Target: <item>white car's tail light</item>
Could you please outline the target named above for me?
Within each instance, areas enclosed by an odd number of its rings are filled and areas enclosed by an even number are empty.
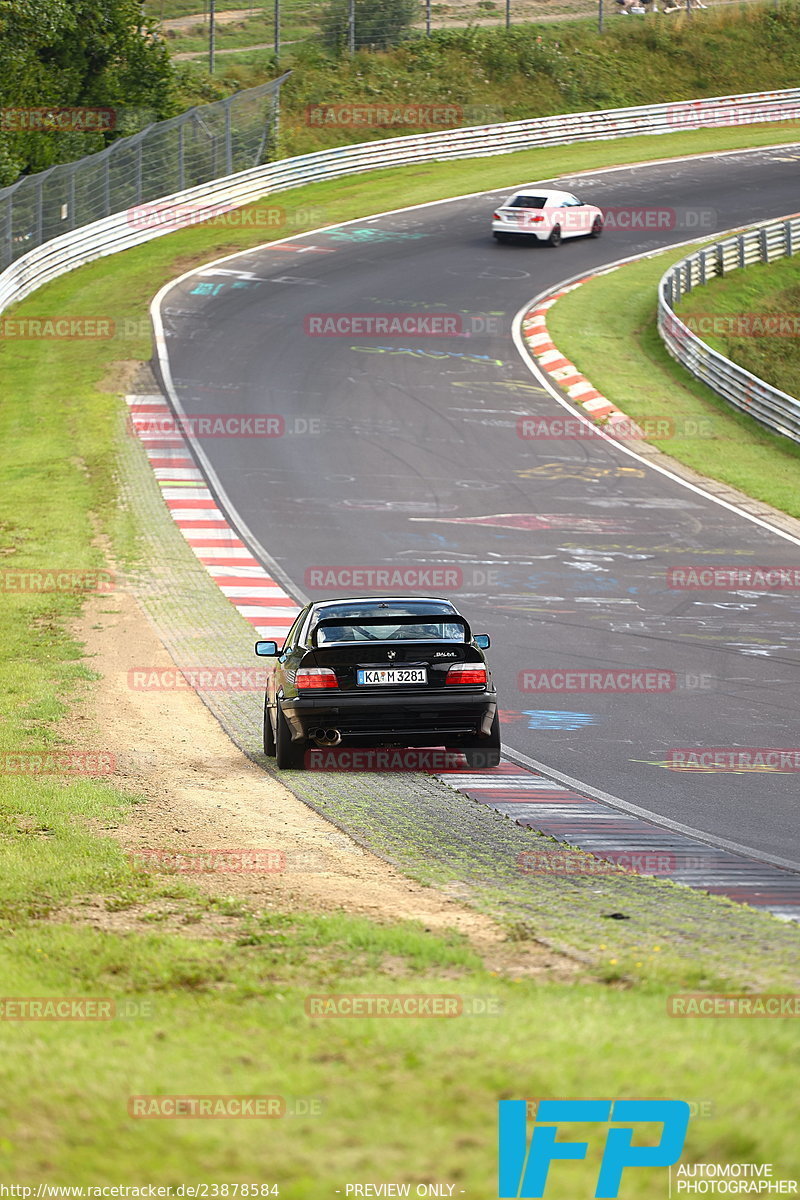
[[[487,680],[487,674],[485,665],[481,663],[458,663],[450,666],[446,680],[447,685],[454,684],[479,686],[486,686]]]
[[[298,690],[329,689],[338,687],[338,681],[333,669],[321,667],[301,668],[297,670],[295,682]]]

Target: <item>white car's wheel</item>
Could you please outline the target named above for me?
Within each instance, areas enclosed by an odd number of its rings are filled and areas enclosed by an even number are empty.
[[[553,247],[557,247],[561,244],[562,238],[561,228],[559,225],[555,225],[552,230],[547,240],[547,244]]]

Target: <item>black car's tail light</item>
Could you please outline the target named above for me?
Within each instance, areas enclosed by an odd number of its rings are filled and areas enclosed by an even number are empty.
[[[298,690],[327,689],[334,689],[339,687],[335,672],[331,668],[319,667],[312,668],[301,668],[297,670],[295,682]]]
[[[447,684],[473,685],[487,686],[487,674],[485,665],[481,663],[456,663],[449,668],[446,680]]]

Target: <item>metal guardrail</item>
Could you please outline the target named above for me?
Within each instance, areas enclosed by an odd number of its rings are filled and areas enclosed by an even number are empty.
[[[461,158],[499,155],[531,148],[731,125],[800,120],[800,88],[776,92],[737,95],[629,108],[541,117],[509,123],[457,129],[349,145],[273,162],[164,197],[157,203],[162,220],[143,222],[131,216],[131,210],[121,211],[57,237],[24,254],[0,274],[0,312],[44,284],[83,264],[137,245],[201,219],[205,211],[209,217],[299,185],[371,171],[379,168]]]
[[[706,384],[731,404],[772,430],[795,441],[800,441],[800,400],[774,387],[733,362],[707,344],[674,313],[674,306],[695,288],[735,270],[758,262],[767,263],[800,252],[800,215],[756,227],[699,250],[674,264],[660,279],[658,297],[658,327],[660,335],[670,355],[699,380]]]
[[[261,164],[267,156],[271,135],[277,124],[279,94],[287,75],[209,104],[194,107],[173,118],[151,124],[134,135],[118,139],[102,151],[28,175],[0,191],[0,270],[45,241],[120,211],[151,202],[173,191],[177,192]]]

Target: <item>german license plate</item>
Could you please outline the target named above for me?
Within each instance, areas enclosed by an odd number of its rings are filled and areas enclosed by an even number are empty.
[[[394,667],[390,668],[365,668],[357,670],[357,686],[395,685],[410,684],[427,684],[427,669],[423,667],[405,668]]]

